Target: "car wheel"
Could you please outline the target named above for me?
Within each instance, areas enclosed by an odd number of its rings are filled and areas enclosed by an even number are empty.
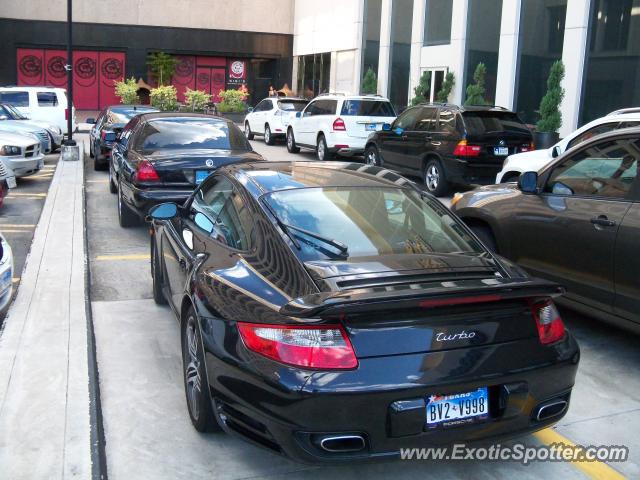
[[[194,428],[200,432],[220,431],[221,429],[215,417],[205,368],[204,356],[199,325],[193,307],[186,313],[187,317],[183,323],[182,342],[182,351],[185,392],[189,414]]]
[[[425,167],[423,180],[426,188],[430,193],[438,197],[443,196],[448,192],[449,186],[440,162],[436,158],[428,161]]]
[[[267,124],[265,127],[264,140],[265,144],[269,145],[273,145],[275,144],[275,140],[272,135],[271,133],[270,126]]]
[[[161,305],[166,305],[167,301],[163,293],[163,282],[162,267],[160,263],[160,259],[157,253],[157,247],[155,241],[155,236],[151,236],[151,262],[150,262],[152,277],[152,285],[153,297],[156,304]]]
[[[244,130],[245,136],[248,140],[252,140],[254,139],[254,135],[252,132],[250,127],[249,122],[245,122],[245,128]]]
[[[101,171],[105,170],[106,165],[105,164],[103,161],[99,160],[98,156],[94,156],[94,170],[97,171]]]
[[[471,225],[470,228],[486,247],[492,252],[496,253],[498,252],[497,243],[494,235],[490,227],[483,225]]]
[[[367,165],[377,166],[381,166],[382,164],[377,147],[372,145],[367,147],[365,151],[364,160]]]
[[[117,188],[116,184],[114,180],[112,168],[111,164],[109,163],[108,169],[109,175],[109,192],[113,194],[117,193]]]
[[[296,144],[294,134],[292,129],[288,129],[287,134],[286,141],[287,145],[287,149],[289,153],[299,153],[300,149]]]
[[[322,161],[329,160],[333,158],[333,154],[329,150],[324,135],[320,134],[318,138],[316,152],[318,160]]]
[[[118,206],[118,215],[119,223],[122,228],[127,228],[132,227],[138,224],[138,218],[128,205],[124,202],[122,194],[121,182],[119,180],[118,185],[118,189],[117,193],[118,199],[117,208]]]

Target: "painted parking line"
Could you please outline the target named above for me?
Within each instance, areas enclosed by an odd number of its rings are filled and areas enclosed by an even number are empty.
[[[0,228],[5,228],[3,227],[12,228],[33,228],[37,225],[33,224],[8,224],[0,223]]]
[[[44,197],[48,194],[46,192],[38,193],[30,193],[14,192],[10,192],[9,196],[39,196]]]
[[[103,180],[86,180],[86,183],[105,183],[105,184],[109,182],[108,178]]]
[[[5,233],[15,233],[32,234],[32,232],[31,230],[23,229],[5,229],[0,227],[0,232]]]
[[[150,260],[150,254],[129,254],[127,255],[99,255],[95,257],[95,261],[117,261],[138,260]]]
[[[604,462],[596,461],[570,461],[571,464],[580,470],[589,477],[593,479],[604,480],[623,480],[627,478]],[[563,444],[569,448],[575,448],[576,444],[571,441],[554,430],[549,427],[533,434],[537,439],[546,445],[559,444]]]

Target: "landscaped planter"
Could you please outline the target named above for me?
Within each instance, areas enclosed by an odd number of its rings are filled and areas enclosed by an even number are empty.
[[[559,134],[556,132],[539,132],[535,131],[533,133],[535,148],[538,149],[546,149],[550,148],[554,145],[559,141]]]
[[[230,112],[226,113],[221,113],[220,116],[227,119],[232,121],[237,124],[243,124],[244,122],[245,117],[247,113],[245,112],[239,112],[237,113],[233,112]]]

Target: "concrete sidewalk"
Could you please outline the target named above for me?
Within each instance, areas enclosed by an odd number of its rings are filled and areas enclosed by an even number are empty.
[[[90,408],[87,342],[87,320],[85,310],[85,258],[83,202],[83,162],[59,162],[36,231],[17,297],[8,315],[0,339],[0,477],[13,479],[32,478],[91,478]]]

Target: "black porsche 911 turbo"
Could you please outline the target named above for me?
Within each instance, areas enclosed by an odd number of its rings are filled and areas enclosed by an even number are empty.
[[[137,224],[153,205],[164,202],[182,202],[188,198],[196,187],[213,171],[221,166],[236,162],[264,160],[254,151],[242,132],[232,121],[205,114],[175,113],[150,113],[138,115],[131,119],[118,135],[112,151],[112,159],[109,165],[109,189],[118,195],[118,216],[120,225],[126,228]]]
[[[580,357],[577,343],[565,327],[552,299],[562,292],[555,284],[532,278],[514,264],[489,252],[466,226],[433,197],[419,190],[412,182],[380,167],[351,163],[277,162],[244,163],[223,167],[207,178],[184,204],[164,203],[151,209],[151,266],[154,298],[158,304],[169,303],[180,323],[187,408],[197,431],[223,430],[302,462],[342,461],[396,456],[401,448],[479,441],[524,434],[552,425],[566,413]]]

